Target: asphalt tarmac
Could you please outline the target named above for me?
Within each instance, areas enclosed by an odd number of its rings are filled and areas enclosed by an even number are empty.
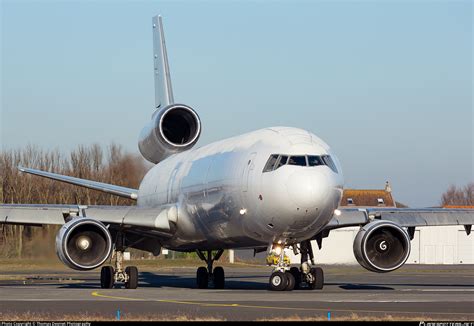
[[[0,312],[4,314],[31,313],[48,314],[60,318],[64,315],[96,315],[115,318],[119,309],[121,318],[131,315],[170,317],[185,316],[189,318],[213,318],[229,320],[263,320],[283,318],[303,318],[336,319],[342,316],[365,316],[403,318],[409,317],[456,320],[474,320],[474,265],[445,266],[423,265],[409,265],[391,273],[379,274],[366,271],[359,266],[323,266],[325,273],[325,286],[323,290],[301,290],[278,292],[268,291],[268,280],[271,270],[264,267],[238,267],[226,268],[226,289],[196,289],[195,268],[168,268],[161,270],[141,270],[139,288],[133,291],[122,288],[102,290],[98,279],[100,271],[84,272],[57,272],[45,270],[26,273],[19,271],[0,271]]]

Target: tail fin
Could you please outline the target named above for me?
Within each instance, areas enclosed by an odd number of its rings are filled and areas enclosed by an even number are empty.
[[[172,88],[167,54],[162,21],[162,17],[158,15],[153,17],[153,36],[154,58],[154,70],[155,92],[155,108],[161,108],[174,103],[173,93]]]

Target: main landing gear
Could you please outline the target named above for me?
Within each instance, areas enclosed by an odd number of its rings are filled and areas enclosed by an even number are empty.
[[[124,269],[124,254],[124,248],[121,246],[114,250],[113,256],[115,264],[115,270],[113,266],[103,266],[101,270],[101,287],[106,289],[113,288],[115,283],[123,282],[126,289],[136,289],[138,286],[138,271],[137,267],[133,266],[129,266]],[[119,234],[118,239],[119,243],[123,243],[122,237]]]
[[[207,257],[201,250],[195,250],[200,259],[207,263],[207,267],[198,267],[196,275],[197,287],[201,289],[207,289],[210,283],[213,285],[215,289],[223,289],[225,285],[225,278],[224,269],[220,266],[213,268],[213,262],[218,260],[220,258],[224,251],[223,249],[219,249],[213,258],[211,250],[207,250]]]
[[[324,277],[323,270],[318,267],[311,267],[314,263],[314,256],[311,245],[309,240],[301,243],[299,250],[301,254],[301,263],[300,267],[290,267],[289,259],[285,259],[284,250],[284,246],[274,245],[272,249],[279,255],[278,263],[274,265],[274,270],[270,277],[269,282],[270,290],[277,291],[290,291],[294,289],[301,289],[305,288],[310,289],[322,289],[324,284]],[[293,250],[298,254],[298,248],[293,244]]]

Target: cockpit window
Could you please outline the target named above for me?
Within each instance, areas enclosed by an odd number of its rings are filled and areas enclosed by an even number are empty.
[[[288,163],[289,165],[306,166],[306,157],[304,156],[291,156],[289,159]]]
[[[279,156],[278,154],[275,154],[271,155],[266,164],[263,171],[264,172],[272,171]]]
[[[321,157],[325,164],[332,170],[336,173],[338,173],[337,167],[332,159],[329,155],[324,155]]]
[[[310,155],[312,156],[308,156],[308,160],[309,166],[314,166],[325,165],[325,164],[320,156],[314,156]]]
[[[316,155],[306,155],[290,156],[286,155],[272,154],[269,158],[262,172],[268,172],[273,171],[285,165],[302,166],[310,166],[308,167],[322,166],[327,165],[333,172],[338,173],[337,167],[332,159],[329,155],[324,155],[320,156]]]
[[[275,170],[284,165],[287,164],[288,158],[288,156],[282,155],[279,158],[279,159],[277,163],[274,168]]]

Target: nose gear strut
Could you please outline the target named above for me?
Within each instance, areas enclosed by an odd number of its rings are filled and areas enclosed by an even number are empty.
[[[290,291],[294,289],[296,282],[295,277],[289,272],[290,268],[290,261],[289,257],[285,253],[286,244],[273,244],[267,256],[267,264],[273,266],[273,271],[270,277],[269,282],[270,290],[277,291],[281,291],[286,290]]]
[[[314,255],[310,241],[308,240],[301,242],[299,248],[299,252],[301,255],[301,262],[300,267],[290,267],[290,260],[285,254],[284,249],[289,246],[285,244],[273,244],[267,257],[267,263],[274,267],[273,271],[270,277],[269,282],[270,290],[279,291],[290,291],[294,289],[306,288],[311,289],[322,289],[324,284],[324,277],[323,270],[319,267],[313,267],[315,264]],[[293,250],[298,255],[298,248],[296,244],[292,244]]]

